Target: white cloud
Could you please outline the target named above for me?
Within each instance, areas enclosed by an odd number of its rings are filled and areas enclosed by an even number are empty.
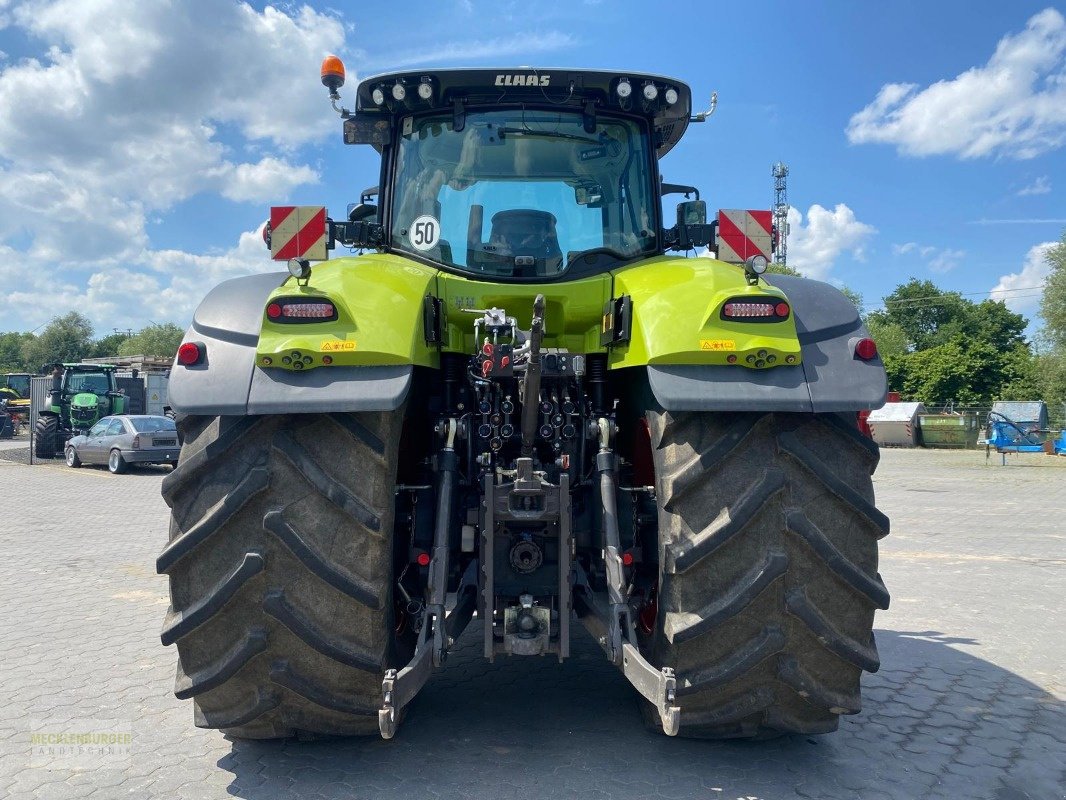
[[[892,248],[894,255],[905,255],[914,252],[918,253],[922,258],[927,258],[935,252],[937,248],[925,245],[921,245],[916,242],[909,242],[902,244],[893,244]]]
[[[788,214],[790,233],[787,241],[790,266],[794,267],[807,277],[825,280],[837,259],[846,253],[859,260],[864,260],[864,247],[871,236],[877,232],[875,228],[857,220],[852,210],[847,205],[840,203],[831,211],[817,204],[812,205],[808,211],[805,225],[803,215],[798,209],[790,207]]]
[[[1047,261],[1047,253],[1057,242],[1044,242],[1030,248],[1020,271],[1002,276],[990,292],[990,299],[1003,301],[1013,312],[1030,313],[1038,310],[1041,293],[1038,287],[1042,287],[1050,272],[1050,267]]]
[[[268,6],[261,14],[246,5],[196,0],[170,5],[109,0],[91,5],[75,0],[15,5],[14,22],[49,45],[46,61],[29,59],[0,71],[0,157],[9,165],[0,169],[0,237],[17,230],[35,239],[34,248],[48,249],[44,240],[54,239],[56,219],[63,219],[66,237],[79,242],[74,260],[88,261],[127,257],[129,247],[143,247],[145,212],[164,210],[200,192],[218,192],[236,201],[260,201],[269,196],[282,200],[296,186],[318,180],[315,170],[274,156],[242,163],[217,133],[219,125],[233,126],[249,145],[260,141],[285,149],[327,134],[336,120],[322,110],[322,97],[306,85],[322,53],[343,45],[343,29],[335,19],[304,8],[290,17]]]
[[[22,329],[33,329],[67,309],[76,309],[97,323],[99,331],[108,331],[112,327],[141,328],[149,319],[186,323],[207,289],[226,279],[245,274],[275,270],[263,241],[261,225],[257,230],[243,233],[235,247],[216,254],[198,255],[176,250],[144,251],[127,266],[111,266],[65,277],[53,271],[27,270],[12,249],[0,245],[0,283],[13,289],[0,295],[0,320],[20,320]]]
[[[335,16],[303,6],[266,7],[260,12],[244,1],[184,0],[179,3],[129,3],[124,0],[27,0],[11,3],[0,0],[0,15],[41,47],[39,56],[0,66],[0,253],[7,263],[0,270],[12,292],[0,299],[2,327],[32,327],[62,309],[77,307],[110,328],[117,314],[136,324],[138,310],[172,320],[189,309],[174,293],[191,278],[189,297],[201,298],[211,275],[248,267],[242,246],[210,257],[152,251],[145,221],[162,217],[176,205],[198,195],[215,194],[236,202],[284,201],[295,188],[319,181],[318,171],[300,161],[297,148],[336,132],[338,124],[313,78],[324,54],[345,51],[346,28]],[[181,260],[182,277],[165,282],[155,271],[163,264]],[[268,263],[260,241],[256,260]]]
[[[895,145],[902,154],[916,156],[952,154],[964,159],[998,155],[1022,159],[1031,158],[1062,145],[1066,139],[1066,20],[1058,10],[1050,7],[1030,18],[1024,31],[1004,36],[986,65],[974,67],[949,80],[941,80],[921,90],[917,84],[888,83],[881,88],[873,102],[851,117],[846,131],[850,143],[883,143]]]
[[[935,273],[945,273],[955,269],[966,255],[966,251],[962,250],[954,250],[949,248],[945,248],[929,261],[928,265],[930,270]]]
[[[1017,196],[1027,196],[1047,194],[1051,192],[1051,185],[1049,177],[1045,175],[1037,178],[1030,184],[1024,187],[1017,192]]]
[[[512,35],[484,40],[461,40],[445,42],[435,46],[399,52],[389,56],[377,58],[369,65],[375,71],[386,71],[418,65],[462,61],[466,62],[523,56],[538,53],[576,47],[577,41],[571,34],[559,31],[549,31],[544,33],[530,32],[517,32]]]
[[[934,273],[945,273],[957,267],[966,255],[966,251],[925,245],[915,242],[909,242],[902,244],[892,244],[893,255],[900,256],[916,256],[926,261],[927,268]]]
[[[219,191],[226,198],[240,202],[266,202],[281,196],[287,196],[291,190],[300,185],[318,182],[319,174],[308,166],[295,166],[286,161],[271,157],[265,157],[257,163],[226,164],[217,171],[220,181]]]

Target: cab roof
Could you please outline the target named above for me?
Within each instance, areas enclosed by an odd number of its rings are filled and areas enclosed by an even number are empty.
[[[563,107],[588,113],[600,110],[635,114],[650,119],[656,134],[656,153],[661,158],[679,141],[687,128],[691,115],[691,89],[681,81],[663,76],[633,72],[518,67],[438,70],[432,69],[387,73],[364,79],[357,86],[356,113],[361,117],[389,116],[393,117],[435,110],[452,110],[454,114],[475,106],[537,105]],[[618,85],[625,81],[630,84],[630,94],[625,99],[618,93]],[[649,102],[643,93],[647,85],[656,86],[656,97]],[[403,87],[403,100],[396,100],[392,89],[398,84]],[[668,89],[676,90],[677,98],[671,105],[666,99]],[[421,84],[428,84],[430,96],[424,99],[419,92]],[[384,103],[375,103],[374,89],[381,89]]]

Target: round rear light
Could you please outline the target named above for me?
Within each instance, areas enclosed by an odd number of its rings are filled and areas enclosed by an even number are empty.
[[[420,552],[417,556],[417,562],[419,566],[425,567],[430,564],[431,559],[429,554],[425,552]]]
[[[276,319],[280,317],[282,313],[282,307],[277,303],[272,303],[267,306],[266,313],[270,319]]]
[[[787,318],[790,312],[790,308],[788,304],[784,302],[781,302],[775,305],[775,314],[779,317],[783,318]]]
[[[631,566],[634,562],[634,557],[632,553],[628,551],[623,553],[621,559],[624,566]]]
[[[177,359],[180,364],[187,366],[195,365],[202,359],[202,346],[194,342],[185,342],[178,348]]]
[[[870,338],[863,338],[855,345],[855,353],[860,359],[867,360],[873,359],[877,354],[877,347],[875,341]]]

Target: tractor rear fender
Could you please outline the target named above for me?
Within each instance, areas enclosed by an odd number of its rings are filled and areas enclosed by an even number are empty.
[[[410,363],[383,365],[317,367],[300,372],[274,368],[262,369],[256,362],[267,301],[290,276],[286,273],[270,273],[230,279],[215,287],[199,305],[183,341],[203,344],[205,355],[201,363],[189,367],[175,364],[171,374],[168,390],[171,407],[178,413],[209,415],[346,412],[393,410],[401,405],[409,390],[413,368]]]
[[[760,369],[721,364],[721,352],[707,353],[709,364],[694,363],[693,354],[649,358],[645,361],[650,387],[659,403],[668,411],[769,411],[825,413],[880,408],[887,398],[887,383],[884,365],[879,355],[866,362],[855,355],[855,343],[869,335],[853,303],[835,287],[819,281],[775,274],[767,276],[773,289],[782,291],[791,307],[794,342],[798,340],[800,359],[796,365],[781,364]],[[641,297],[633,295],[634,337],[638,331],[650,332],[687,326],[675,307],[672,318],[642,320]],[[712,327],[688,336],[713,343],[733,337],[733,332],[715,333]],[[754,329],[771,328],[769,323],[746,323]],[[760,281],[760,290],[766,291],[766,281]],[[745,323],[730,323],[732,330]],[[787,352],[782,340],[778,340],[783,352]]]

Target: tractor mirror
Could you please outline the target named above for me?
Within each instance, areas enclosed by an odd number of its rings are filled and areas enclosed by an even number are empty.
[[[366,203],[349,203],[347,207],[347,214],[348,220],[352,222],[367,221],[372,218],[376,217],[378,209],[377,205]]]
[[[706,225],[707,219],[707,211],[706,202],[702,200],[695,200],[693,201],[686,201],[678,204],[677,209],[677,222],[679,230],[687,226],[698,225]]]

